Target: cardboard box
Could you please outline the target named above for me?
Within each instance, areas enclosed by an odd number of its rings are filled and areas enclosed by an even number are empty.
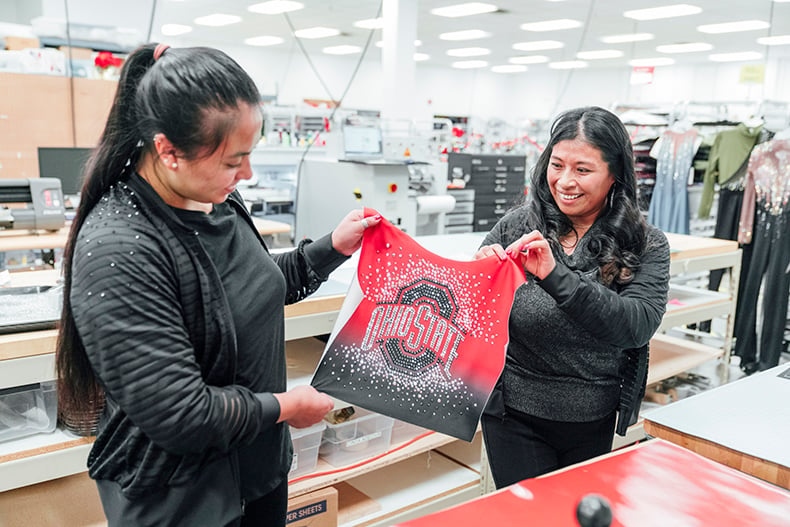
[[[2,38],[5,42],[5,49],[10,50],[20,50],[34,48],[38,48],[42,47],[38,38],[30,38],[14,36],[6,36]]]
[[[327,487],[316,491],[289,499],[286,523],[287,527],[338,527],[338,491],[333,487]]]
[[[93,50],[88,48],[73,47],[69,48],[68,46],[61,46],[58,48],[66,57],[70,57],[72,60],[77,59],[92,59]]]

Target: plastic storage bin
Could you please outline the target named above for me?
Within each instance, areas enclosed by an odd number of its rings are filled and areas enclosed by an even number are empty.
[[[327,423],[319,451],[319,456],[335,467],[346,465],[381,454],[389,448],[391,440],[391,435],[394,419],[359,408],[355,408],[355,413],[353,418],[346,422],[338,424]]]
[[[288,477],[291,479],[312,472],[316,465],[323,432],[326,427],[326,423],[322,421],[308,428],[299,429],[291,427],[290,430],[293,446],[293,458],[291,468]]]
[[[6,441],[33,434],[51,432],[55,429],[57,422],[57,394],[55,380],[10,388],[0,389],[0,441]]]
[[[405,442],[429,431],[428,429],[403,421],[395,419],[393,425],[391,436],[391,444],[394,445]]]

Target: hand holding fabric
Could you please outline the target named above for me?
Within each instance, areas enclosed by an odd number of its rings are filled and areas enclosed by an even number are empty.
[[[335,250],[347,256],[351,255],[360,248],[362,241],[362,235],[365,229],[376,226],[380,223],[382,218],[380,214],[376,214],[371,216],[365,216],[365,211],[361,209],[355,209],[346,215],[341,221],[332,233],[332,244]]]
[[[556,262],[548,242],[539,231],[535,230],[522,236],[517,240],[509,245],[505,252],[512,258],[522,264],[526,271],[532,274],[542,280],[555,268]]]

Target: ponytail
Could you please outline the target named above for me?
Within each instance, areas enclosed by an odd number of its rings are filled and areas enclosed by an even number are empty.
[[[97,413],[104,403],[103,391],[88,360],[74,321],[70,301],[73,251],[77,235],[87,216],[105,192],[135,167],[141,152],[141,138],[136,129],[135,102],[136,90],[142,78],[154,63],[153,52],[155,45],[148,45],[139,48],[129,55],[123,67],[114,99],[104,130],[97,146],[86,164],[79,205],[69,233],[62,260],[64,281],[63,296],[63,306],[56,349],[56,366],[58,378],[58,403],[59,413],[67,424]]]

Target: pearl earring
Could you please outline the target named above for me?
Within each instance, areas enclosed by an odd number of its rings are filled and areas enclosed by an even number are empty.
[[[173,169],[177,169],[178,168],[178,164],[176,163],[172,163],[171,166]]]

